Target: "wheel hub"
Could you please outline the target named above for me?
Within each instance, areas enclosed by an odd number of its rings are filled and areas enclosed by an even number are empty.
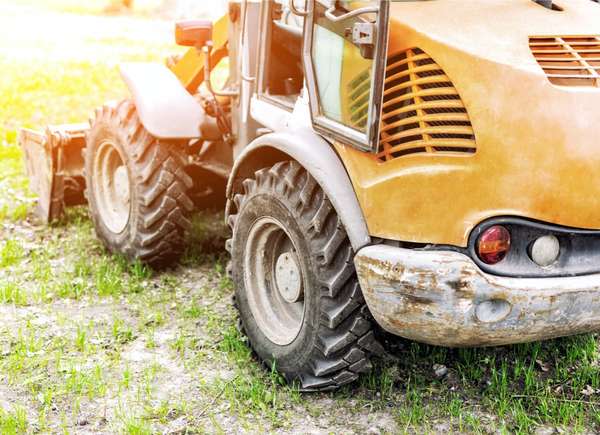
[[[262,217],[251,226],[246,244],[244,260],[244,283],[249,306],[253,316],[262,333],[271,341],[278,345],[284,346],[293,342],[299,334],[303,324],[305,307],[304,300],[304,274],[301,261],[290,235],[281,223],[272,217]]]
[[[114,185],[116,192],[116,198],[121,205],[128,206],[130,201],[129,178],[127,172],[127,168],[123,165],[117,168],[115,172],[115,178]]]
[[[303,291],[301,279],[301,273],[296,254],[292,252],[287,252],[280,255],[277,261],[275,271],[275,281],[277,288],[283,299],[289,303],[295,303],[301,301],[303,297]]]
[[[130,184],[129,173],[119,150],[111,141],[105,141],[99,146],[94,160],[93,177],[94,184],[93,189],[100,216],[105,226],[113,233],[118,234],[124,231],[129,221],[130,215]]]

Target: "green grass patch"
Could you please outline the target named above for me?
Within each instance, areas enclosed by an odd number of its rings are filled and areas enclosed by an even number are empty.
[[[227,380],[220,380],[212,387],[226,398],[232,411],[239,415],[258,414],[267,419],[276,429],[286,424],[286,419],[281,419],[281,412],[287,408],[290,403],[297,403],[301,402],[299,390],[296,385],[290,385],[277,371],[275,365],[268,373],[254,358],[246,340],[240,333],[235,326],[231,325],[227,328],[219,345],[218,349],[226,354],[228,359],[236,365],[235,377]]]
[[[339,393],[340,398],[351,395],[383,409],[389,407],[394,409],[398,426],[407,430],[416,427],[428,427],[428,422],[450,418],[453,427],[462,431],[482,433],[489,431],[489,426],[512,433],[530,433],[540,426],[564,428],[568,431],[581,431],[598,426],[600,368],[597,337],[589,334],[557,340],[487,349],[445,349],[399,340],[400,350],[394,351],[394,360],[376,364],[374,371],[361,379],[358,396],[353,386]],[[433,368],[434,364],[444,364],[448,369],[448,374],[441,379],[436,378]],[[485,421],[485,416],[495,416],[496,421]]]
[[[29,425],[26,412],[24,408],[18,406],[14,411],[10,412],[4,410],[0,407],[0,432],[5,435],[16,435],[25,433],[28,429]]]
[[[0,283],[0,303],[8,304],[23,305],[27,305],[27,297],[25,293],[17,283],[11,282],[10,281],[5,283]]]
[[[2,245],[0,245],[0,269],[15,265],[19,263],[25,256],[25,252],[22,246],[19,241],[13,239],[9,239]]]

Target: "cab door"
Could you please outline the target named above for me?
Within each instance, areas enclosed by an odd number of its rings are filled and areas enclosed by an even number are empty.
[[[379,140],[380,119],[388,35],[388,23],[389,1],[339,1],[307,0],[307,15],[303,56],[309,94],[313,126],[319,132],[336,140],[341,140],[365,151],[376,151]]]

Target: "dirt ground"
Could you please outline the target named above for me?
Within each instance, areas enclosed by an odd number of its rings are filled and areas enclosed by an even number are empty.
[[[376,361],[373,373],[336,393],[303,395],[257,363],[236,327],[236,316],[231,303],[232,285],[225,273],[227,229],[219,212],[198,214],[182,263],[172,270],[156,272],[108,254],[96,239],[85,208],[73,209],[53,227],[41,226],[33,217],[35,199],[29,191],[15,134],[18,126],[40,128],[46,124],[87,120],[94,106],[128,95],[118,75],[117,64],[128,61],[162,61],[167,55],[183,51],[172,44],[172,17],[189,14],[216,15],[214,4],[202,1],[206,10],[196,10],[198,2],[161,3],[139,0],[133,13],[104,13],[105,2],[65,0],[0,0],[0,269],[0,433],[172,433],[368,433],[597,433],[599,422],[600,369],[597,336],[591,335],[549,342],[485,350],[453,350],[436,348],[398,340],[387,343],[388,355]]]

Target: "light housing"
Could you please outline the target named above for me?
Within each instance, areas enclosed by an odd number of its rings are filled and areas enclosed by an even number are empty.
[[[486,229],[479,237],[477,244],[477,253],[479,257],[485,264],[492,265],[500,263],[505,258],[510,250],[511,244],[511,236],[509,231],[503,226],[497,224]]]

